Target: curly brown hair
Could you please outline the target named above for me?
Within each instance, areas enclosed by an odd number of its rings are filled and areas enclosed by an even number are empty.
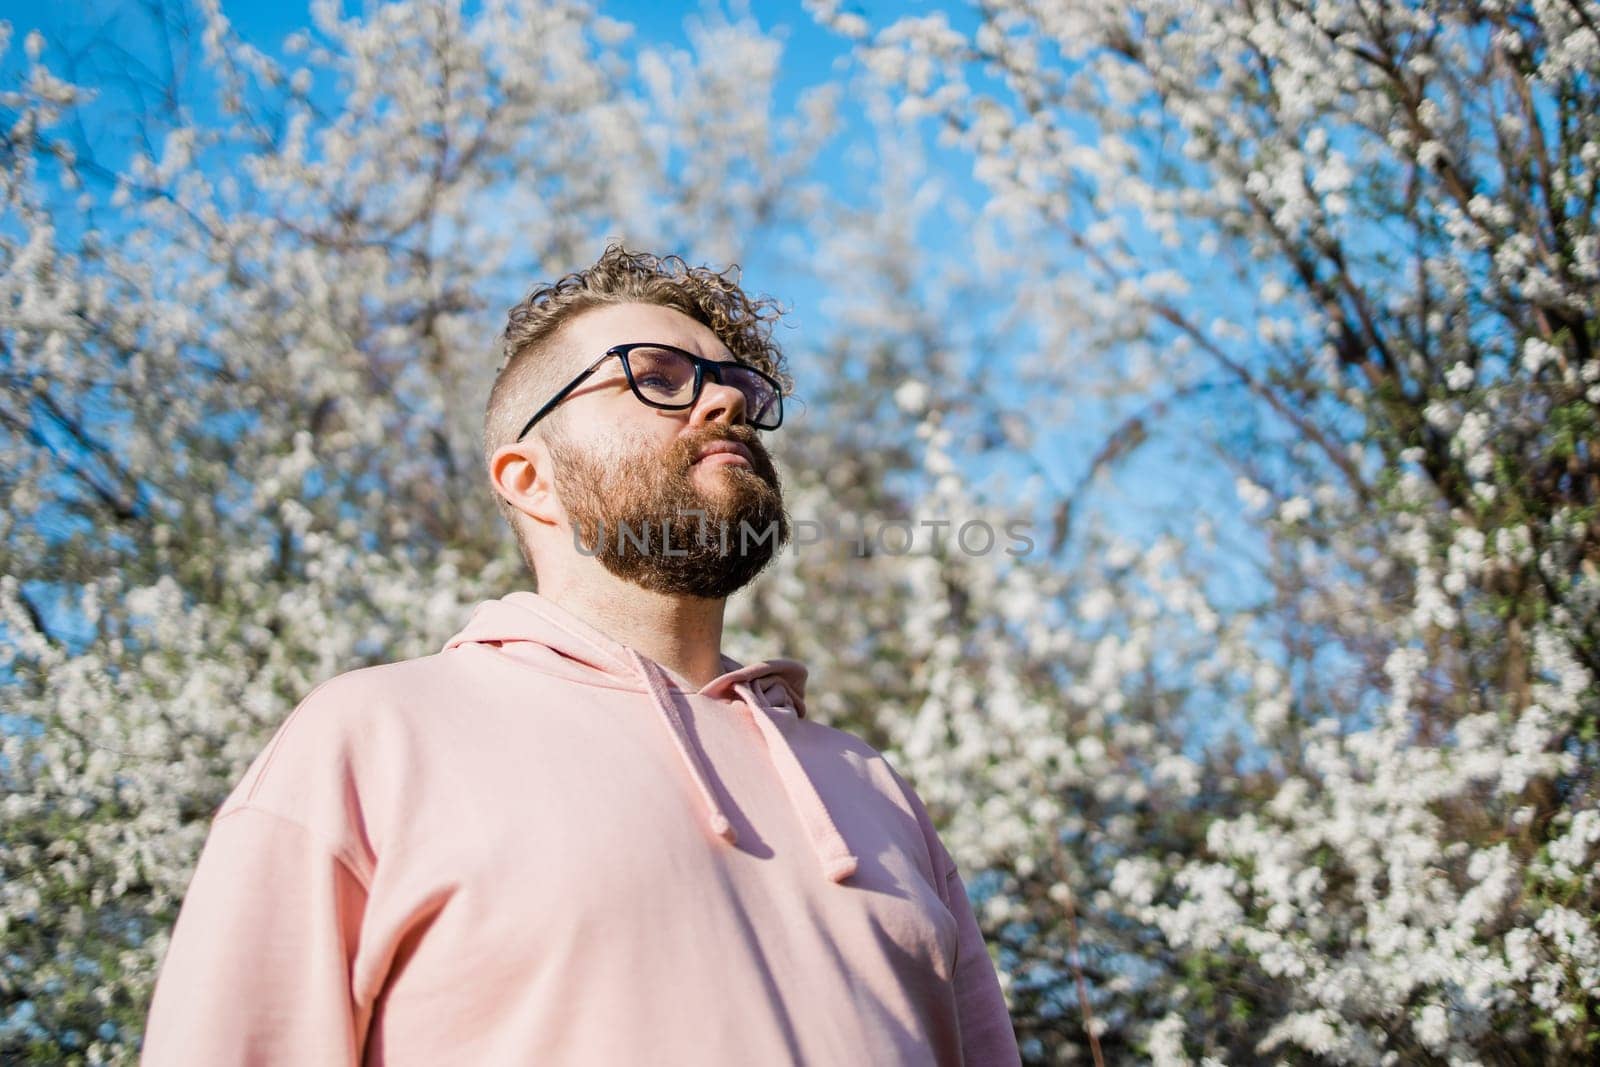
[[[767,297],[751,298],[740,288],[737,263],[719,272],[703,266],[689,266],[680,256],[628,251],[619,243],[610,243],[594,265],[535,288],[527,298],[511,308],[499,342],[500,365],[486,405],[483,439],[485,465],[499,448],[513,440],[540,397],[550,396],[561,387],[547,356],[561,327],[585,311],[604,306],[629,303],[654,304],[678,310],[711,329],[736,359],[754,365],[776,379],[786,394],[792,387],[782,352],[772,338],[772,328],[783,312],[777,302]],[[494,498],[515,534],[531,570],[533,564],[511,506],[496,492]]]

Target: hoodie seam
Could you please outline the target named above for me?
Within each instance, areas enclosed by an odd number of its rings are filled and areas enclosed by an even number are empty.
[[[269,774],[283,745],[287,733],[296,726],[299,719],[317,695],[343,675],[336,675],[317,684],[304,696],[281,722],[275,732],[260,768],[242,802],[246,805],[253,805],[256,794]]]
[[[942,861],[949,854],[938,834],[937,830],[914,788],[894,767],[887,757],[880,752],[876,758],[890,773],[898,793],[916,822],[929,863],[929,868],[933,873],[932,885],[946,907],[951,907],[948,892],[949,876],[957,870],[952,856],[948,865]]]
[[[252,812],[265,816],[271,820],[289,825],[321,848],[336,862],[360,885],[364,893],[370,894],[372,877],[362,873],[361,868],[347,856],[344,848],[336,844],[319,831],[308,826],[297,819],[251,802],[247,801],[219,813],[213,821],[213,825],[241,812]]]
[[[597,680],[586,678],[579,679],[553,671],[506,653],[506,657],[517,666],[549,678],[595,688],[602,688],[635,693],[648,693],[649,689],[639,685],[629,685],[623,680],[596,670]],[[503,651],[504,644],[511,643],[510,638],[497,643],[503,647],[493,649],[488,642],[479,641],[463,642],[446,651],[462,651],[472,648],[490,647],[494,651]],[[685,692],[668,678],[666,682],[673,691]],[[554,650],[549,644],[540,646]],[[685,695],[699,695],[697,692]]]

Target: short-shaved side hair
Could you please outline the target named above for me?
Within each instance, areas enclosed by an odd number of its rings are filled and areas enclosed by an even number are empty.
[[[680,257],[629,251],[613,242],[592,266],[538,287],[511,309],[499,342],[500,363],[485,411],[483,441],[485,468],[499,448],[513,441],[529,417],[566,383],[558,379],[560,362],[547,357],[559,350],[560,328],[586,311],[605,306],[630,303],[653,304],[677,310],[708,327],[738,360],[751,364],[772,376],[787,393],[792,386],[781,351],[771,337],[772,327],[782,313],[776,302],[766,297],[751,299],[739,285],[737,264],[719,272],[689,265]],[[517,510],[495,491],[496,502],[515,535],[524,561],[537,578],[531,551],[517,522]],[[558,435],[563,408],[558,408],[531,432],[544,433],[555,421]]]

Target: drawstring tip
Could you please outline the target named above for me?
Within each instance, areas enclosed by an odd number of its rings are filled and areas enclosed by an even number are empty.
[[[710,819],[711,830],[714,834],[729,844],[735,844],[737,840],[737,834],[730,821],[719,812],[712,812]]]
[[[841,882],[855,873],[858,863],[857,858],[853,855],[848,855],[830,861],[826,868],[827,878],[836,883]]]

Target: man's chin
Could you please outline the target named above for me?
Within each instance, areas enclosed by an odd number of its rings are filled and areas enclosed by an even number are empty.
[[[752,467],[746,464],[724,461],[696,462],[690,469],[691,475],[701,484],[721,487],[747,481],[762,485],[768,485],[767,481]]]
[[[691,483],[704,504],[714,501],[718,511],[735,512],[752,510],[761,506],[763,499],[772,497],[776,490],[761,474],[752,468],[733,464],[718,464],[710,467],[697,464],[691,469]]]

